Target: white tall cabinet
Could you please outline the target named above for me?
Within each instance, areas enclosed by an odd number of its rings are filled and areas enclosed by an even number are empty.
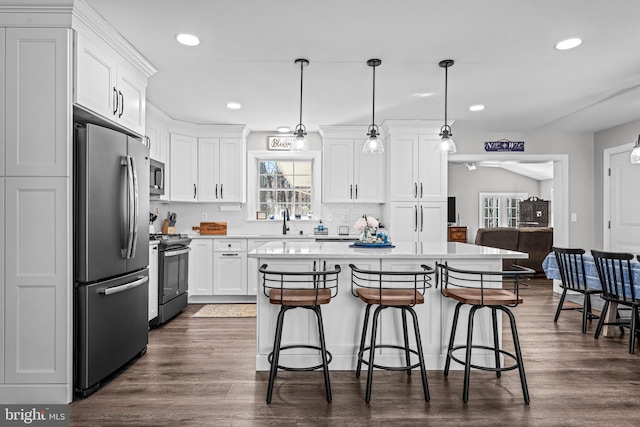
[[[71,234],[71,150],[72,120],[70,103],[72,91],[72,30],[63,28],[2,28],[2,45],[6,47],[2,55],[0,70],[3,106],[1,110],[3,161],[0,196],[0,219],[4,230],[0,258],[2,266],[0,308],[3,323],[0,362],[0,401],[5,403],[36,402],[66,403],[70,395],[71,328],[72,271]]]
[[[198,142],[196,137],[192,136],[172,133],[170,137],[170,148],[171,168],[170,177],[171,199],[173,201],[194,202],[198,201],[197,197],[198,193]]]
[[[364,154],[362,150],[367,137],[366,132],[366,127],[358,126],[323,126],[320,131],[323,137],[323,152],[322,195],[323,203],[385,203],[385,155]]]
[[[384,211],[391,222],[390,235],[393,241],[409,241],[419,245],[426,242],[446,242],[447,222],[447,155],[434,152],[439,139],[440,122],[432,121],[397,121],[384,121],[382,125],[386,136],[385,147],[387,158],[387,174],[388,202]]]
[[[63,404],[72,401],[73,381],[72,363],[73,337],[73,287],[72,220],[73,214],[72,157],[74,102],[83,110],[95,112],[82,99],[85,90],[94,87],[83,83],[92,78],[78,61],[76,37],[80,35],[80,42],[95,40],[117,57],[116,80],[119,65],[131,64],[126,71],[134,71],[135,77],[127,78],[125,73],[116,84],[125,100],[121,121],[105,115],[104,122],[144,136],[144,93],[134,97],[124,85],[135,82],[137,89],[144,91],[146,78],[156,70],[83,1],[74,1],[73,5],[30,2],[27,7],[20,0],[11,0],[0,6],[0,110],[0,222],[3,231],[0,243],[0,402],[7,404],[25,404],[38,403]],[[129,112],[135,115],[130,121],[123,119]]]

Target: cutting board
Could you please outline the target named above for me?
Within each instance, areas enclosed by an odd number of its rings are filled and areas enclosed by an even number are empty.
[[[201,222],[199,227],[192,227],[192,229],[198,231],[202,235],[227,235],[227,222]]]

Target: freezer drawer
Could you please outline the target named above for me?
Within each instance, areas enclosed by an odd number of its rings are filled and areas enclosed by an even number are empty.
[[[74,386],[77,392],[86,395],[99,386],[100,381],[115,371],[134,357],[145,352],[148,341],[148,269],[122,277],[94,284],[77,286],[75,293],[75,334]]]

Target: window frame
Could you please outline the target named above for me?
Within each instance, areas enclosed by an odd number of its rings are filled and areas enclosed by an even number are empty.
[[[311,209],[314,214],[312,219],[316,219],[321,217],[321,174],[322,166],[321,161],[322,157],[320,151],[313,151],[298,153],[283,151],[248,151],[247,166],[247,221],[256,221],[255,217],[258,205],[259,179],[259,161],[312,161],[311,184],[312,193],[311,200]],[[291,221],[297,221],[295,217],[291,214]],[[301,219],[298,221],[307,221],[310,219]]]
[[[519,198],[523,200],[527,199],[529,197],[528,193],[520,192],[480,192],[478,202],[478,222],[478,228],[486,228],[484,222],[485,217],[484,214],[484,200],[487,198],[498,198],[498,204],[497,208],[498,212],[498,223],[497,227],[502,227],[517,228],[518,222],[518,217],[516,217],[516,222],[515,226],[508,225],[507,206],[507,199],[514,198]],[[516,211],[516,215],[518,215],[518,211]]]

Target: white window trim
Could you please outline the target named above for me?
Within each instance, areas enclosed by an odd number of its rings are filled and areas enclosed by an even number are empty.
[[[528,197],[528,193],[514,192],[480,192],[478,202],[478,228],[484,228],[483,218],[484,218],[483,206],[483,202],[484,198],[489,197],[495,197],[499,198],[503,200],[507,198],[522,198],[522,200],[526,200],[529,196]],[[504,227],[505,213],[506,206],[500,206],[499,215],[499,227]]]
[[[266,151],[247,151],[247,221],[256,220],[255,215],[257,210],[256,205],[258,185],[258,161],[263,160],[286,160],[291,161],[312,160],[312,185],[313,191],[311,203],[312,210],[314,213],[314,219],[321,218],[321,183],[322,157],[320,151],[312,151],[301,153]],[[295,220],[292,214],[291,221]]]

